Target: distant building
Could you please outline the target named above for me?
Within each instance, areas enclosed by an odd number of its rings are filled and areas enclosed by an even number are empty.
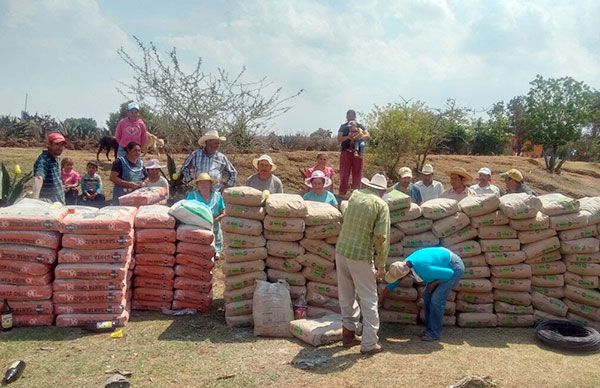
[[[532,143],[530,140],[524,140],[522,144],[522,152],[520,156],[528,157],[533,158],[541,158],[543,154],[543,146],[541,145]],[[511,139],[511,149],[516,150],[516,146],[518,141],[518,137],[514,135]]]

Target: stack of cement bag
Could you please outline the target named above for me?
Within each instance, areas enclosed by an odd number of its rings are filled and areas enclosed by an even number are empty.
[[[57,326],[79,326],[104,321],[113,321],[118,325],[125,325],[129,318],[130,284],[133,266],[132,251],[134,236],[134,220],[137,210],[133,207],[122,207],[111,206],[100,209],[81,207],[72,208],[70,213],[61,222],[62,248],[59,252],[58,264],[55,270],[55,275],[53,299]]]
[[[59,224],[67,212],[66,208],[49,204],[38,200],[25,199],[12,206],[0,209],[0,301],[6,299],[13,310],[13,323],[14,327],[23,326],[48,326],[53,324],[54,320],[52,298],[52,288],[53,272],[57,259],[57,250],[60,244]]]
[[[225,285],[224,297],[225,301],[225,314],[227,325],[231,327],[253,326],[252,302],[257,279],[266,280],[267,276],[264,270],[267,257],[266,241],[262,235],[263,231],[263,225],[262,221],[265,217],[265,212],[262,206],[265,197],[264,193],[251,187],[240,186],[224,189],[223,195],[226,206],[226,216],[221,222],[224,248],[220,256],[225,260],[222,264],[222,270],[225,277],[224,281]]]
[[[163,308],[171,309],[173,297],[173,287],[176,241],[175,219],[168,213],[169,207],[161,205],[149,205],[140,207],[135,219],[135,259],[136,265],[134,270],[132,310],[155,310],[159,311]]]

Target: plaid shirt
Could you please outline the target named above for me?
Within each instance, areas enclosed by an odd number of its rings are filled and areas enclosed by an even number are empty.
[[[386,203],[376,194],[366,189],[354,191],[349,199],[348,207],[344,215],[342,227],[336,245],[336,252],[345,257],[352,260],[371,261],[373,257],[373,246],[376,254],[375,264],[376,268],[383,268],[389,251],[390,222],[389,209]],[[384,237],[383,242],[379,241],[376,237]]]
[[[60,157],[53,158],[47,150],[44,150],[39,156],[35,162],[33,168],[33,172],[34,176],[38,176],[43,178],[43,182],[39,197],[41,199],[48,199],[54,202],[60,202],[65,204],[65,198],[64,187],[60,175]]]
[[[201,172],[206,172],[214,179],[226,187],[231,187],[235,185],[237,175],[237,171],[225,155],[217,151],[210,156],[205,153],[203,148],[193,152],[188,156],[183,165],[181,170],[183,177],[183,182],[188,183],[197,177]],[[229,176],[227,180],[223,183],[223,172],[227,172]]]

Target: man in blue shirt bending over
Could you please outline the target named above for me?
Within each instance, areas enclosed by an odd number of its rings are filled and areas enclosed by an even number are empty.
[[[426,330],[421,339],[425,341],[433,341],[441,338],[446,300],[450,292],[458,283],[464,272],[464,263],[458,255],[443,247],[432,247],[418,250],[411,254],[403,261],[393,262],[384,278],[388,284],[384,291],[382,299],[389,290],[394,290],[399,284],[399,280],[411,273],[417,282],[423,282],[427,285],[423,296],[424,300],[425,320]]]

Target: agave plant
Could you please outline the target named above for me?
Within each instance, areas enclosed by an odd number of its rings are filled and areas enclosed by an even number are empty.
[[[187,189],[183,182],[181,173],[178,171],[176,163],[169,153],[167,153],[167,166],[168,176],[165,176],[169,183],[170,191],[170,195],[171,199],[176,201],[185,197]]]
[[[4,206],[8,206],[13,204],[22,197],[25,186],[33,177],[33,172],[31,171],[24,175],[23,175],[20,167],[18,164],[14,166],[14,174],[12,180],[9,171],[4,163],[0,161],[1,171],[0,202],[0,207]]]

